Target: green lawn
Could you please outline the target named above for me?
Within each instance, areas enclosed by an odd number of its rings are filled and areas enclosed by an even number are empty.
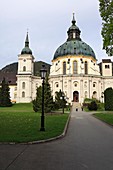
[[[0,107],[0,142],[23,142],[34,141],[51,138],[59,135],[62,133],[64,128],[69,114],[59,114],[45,115],[45,127],[46,131],[44,132],[40,132],[40,119],[41,113],[35,113],[32,109],[32,104],[14,104],[13,106],[8,108],[2,107]]]
[[[100,119],[111,125],[113,125],[113,112],[108,112],[104,113],[96,113],[93,115]]]

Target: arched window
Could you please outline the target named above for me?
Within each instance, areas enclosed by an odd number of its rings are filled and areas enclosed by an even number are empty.
[[[76,87],[78,86],[78,82],[76,81],[73,83],[75,88]]]
[[[97,98],[97,92],[95,90],[93,93],[93,97],[92,95],[93,98]]]
[[[15,92],[14,97],[15,100],[17,96],[17,95]]]
[[[85,81],[84,84],[84,88],[87,88],[87,81]]]
[[[23,99],[25,96],[25,92],[23,90],[22,95]]]
[[[26,66],[23,66],[23,71],[26,71]]]
[[[36,83],[36,90],[38,87],[38,83]]]
[[[55,85],[56,88],[60,87],[59,86],[58,82],[56,82]]]
[[[77,74],[78,70],[77,66],[78,67],[77,65],[77,61],[74,61],[73,64],[73,74]]]
[[[96,82],[93,82],[93,87],[96,87]]]
[[[85,63],[85,74],[88,74],[88,64],[86,60]]]
[[[66,75],[66,62],[63,62],[63,75]]]
[[[64,85],[64,87],[67,88],[67,82],[65,80]]]
[[[22,82],[22,89],[25,89],[25,82]]]
[[[85,98],[87,98],[87,91],[85,91]]]

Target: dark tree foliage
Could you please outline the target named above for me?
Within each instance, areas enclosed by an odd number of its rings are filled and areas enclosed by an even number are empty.
[[[8,107],[12,106],[12,104],[10,98],[10,94],[9,89],[10,91],[8,84],[5,79],[4,77],[3,80],[1,84],[0,93],[0,107]]]
[[[107,88],[104,92],[104,102],[105,110],[112,111],[113,111],[113,89],[111,88]]]
[[[65,109],[66,105],[66,102],[64,93],[60,90],[59,92],[56,92],[55,97],[55,105],[57,109],[59,109],[63,107],[63,105]],[[63,95],[63,99],[62,97]]]
[[[45,80],[44,91],[44,107],[45,113],[51,112],[53,108],[53,97],[51,93],[51,88],[49,82],[49,80],[48,75]]]
[[[50,85],[48,79],[48,77],[46,77],[44,85],[44,112],[47,113],[52,111],[53,107],[53,98],[51,94],[51,90]],[[36,99],[35,99],[32,101],[33,105],[33,109],[36,113],[37,112],[42,110],[42,87],[41,86],[37,88]]]
[[[42,100],[42,96],[41,91],[42,93],[42,87],[41,86],[37,88],[36,97],[37,98],[32,101],[33,105],[33,110],[36,112],[41,111]]]
[[[107,54],[109,55],[107,56],[113,56],[113,0],[99,0],[99,9],[102,20],[102,25],[103,25],[101,33],[103,38],[103,49],[105,49]]]
[[[88,108],[90,111],[94,111],[92,110],[96,111],[98,109],[98,105],[97,105],[96,101],[92,101],[92,102],[88,104]]]
[[[53,98],[51,94],[51,90],[49,82],[48,75],[45,80],[44,87],[44,112],[47,113],[52,111],[53,107]],[[36,112],[41,111],[42,107],[42,87],[41,86],[37,88],[36,99],[35,99],[32,101],[33,105],[33,110]]]

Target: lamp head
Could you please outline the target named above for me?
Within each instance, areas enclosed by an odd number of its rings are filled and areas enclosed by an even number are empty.
[[[46,65],[42,65],[42,68],[40,70],[41,75],[41,79],[45,79],[47,71],[46,67],[44,66]]]

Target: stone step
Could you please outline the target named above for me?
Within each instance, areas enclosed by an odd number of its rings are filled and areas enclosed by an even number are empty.
[[[78,102],[73,102],[73,104],[72,104],[74,108],[81,108],[81,104]]]
[[[73,109],[76,111],[83,111],[83,109],[80,103],[76,102],[73,102],[72,106],[72,110]]]

